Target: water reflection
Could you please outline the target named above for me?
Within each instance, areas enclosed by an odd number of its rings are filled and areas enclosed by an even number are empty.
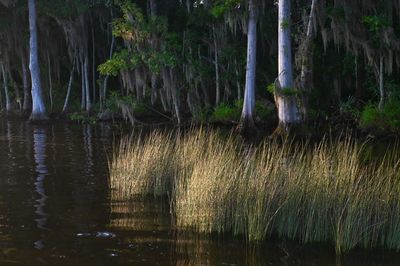
[[[108,185],[107,156],[112,154],[111,148],[114,138],[113,133],[122,134],[120,130],[115,130],[109,125],[84,126],[68,125],[62,123],[44,126],[34,126],[28,123],[0,120],[0,193],[0,265],[83,265],[87,266],[110,265],[263,265],[336,265],[336,259],[332,247],[323,247],[319,244],[306,248],[283,241],[248,248],[244,240],[203,236],[189,233],[177,233],[172,225],[168,202],[155,201],[135,202],[121,202],[109,200],[115,198],[110,193]],[[340,265],[399,265],[399,258],[388,253],[377,255],[372,258],[364,254],[346,257]]]
[[[86,155],[85,157],[86,163],[85,161],[86,167],[87,175],[90,176],[92,175],[93,161],[93,152],[92,133],[92,126],[90,125],[83,125],[82,131],[83,129],[83,135],[84,147]]]
[[[37,176],[34,184],[36,193],[37,193],[38,197],[35,201],[34,208],[35,206],[35,213],[37,218],[35,219],[37,228],[42,229],[47,229],[47,217],[48,215],[45,210],[47,198],[45,187],[45,179],[48,174],[48,170],[46,164],[46,143],[47,139],[46,130],[43,128],[38,127],[33,129],[33,138],[35,169]],[[35,248],[40,249],[44,248],[44,244],[42,239],[35,242]]]

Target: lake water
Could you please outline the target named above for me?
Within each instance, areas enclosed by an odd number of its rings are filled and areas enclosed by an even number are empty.
[[[137,202],[110,202],[110,193],[107,180],[108,176],[107,160],[111,155],[112,144],[122,130],[114,128],[108,124],[92,126],[88,125],[81,126],[58,123],[41,126],[32,125],[21,121],[0,120],[0,265],[178,265],[361,265],[400,265],[399,255],[391,252],[375,252],[356,251],[340,260],[335,257],[333,248],[328,245],[313,245],[304,247],[291,242],[280,240],[250,247],[243,240],[227,237],[205,236],[178,232],[172,227],[168,206],[157,201]]]

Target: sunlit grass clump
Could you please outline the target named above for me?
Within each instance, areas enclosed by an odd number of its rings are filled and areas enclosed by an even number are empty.
[[[400,159],[396,155],[396,148],[377,160],[366,164],[363,154],[365,146],[348,137],[338,141],[324,140],[316,144],[301,144],[290,141],[281,142],[270,140],[264,142],[257,146],[248,145],[232,136],[224,136],[218,131],[199,129],[186,134],[164,134],[156,131],[138,140],[124,139],[111,164],[111,185],[115,195],[122,199],[128,199],[140,195],[169,196],[176,227],[205,233],[218,232],[244,236],[250,241],[262,241],[276,235],[303,243],[320,242],[329,242],[334,245],[338,254],[348,251],[356,247],[371,248],[379,247],[400,250]]]
[[[118,200],[126,200],[134,197],[138,197],[150,195],[159,196],[164,196],[167,192],[171,190],[171,182],[174,177],[175,164],[174,160],[175,156],[174,139],[172,134],[165,134],[158,131],[155,131],[146,136],[142,135],[135,138],[133,136],[122,139],[110,165],[110,185],[114,190],[113,197]]]

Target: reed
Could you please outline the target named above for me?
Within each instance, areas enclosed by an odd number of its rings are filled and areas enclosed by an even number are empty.
[[[250,241],[262,241],[276,235],[303,243],[320,242],[330,242],[335,247],[337,254],[345,253],[356,247],[370,248],[381,247],[389,249],[400,250],[400,160],[396,152],[398,145],[378,160],[367,163],[363,159],[364,144],[347,137],[342,140],[326,139],[316,144],[297,143],[287,140],[282,143],[272,140],[266,141],[257,146],[248,145],[231,135],[223,136],[219,131],[200,129],[184,134],[163,134],[157,131],[144,138],[136,141],[124,139],[110,166],[111,178],[111,185],[116,194],[126,199],[136,195],[169,195],[175,224],[179,228],[208,233],[214,232],[225,233],[229,232],[246,237]]]
[[[147,135],[133,136],[127,137],[122,139],[109,165],[110,173],[110,185],[113,191],[112,196],[114,200],[127,200],[136,197],[140,197],[149,195],[160,196],[166,195],[171,189],[171,180],[173,179],[175,167],[174,157],[174,146],[175,144],[172,133],[163,133],[159,131],[155,131]]]

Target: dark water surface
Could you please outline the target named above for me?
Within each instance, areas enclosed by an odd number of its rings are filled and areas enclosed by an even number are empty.
[[[399,256],[393,253],[375,252],[355,252],[339,261],[335,256],[332,247],[319,245],[304,247],[284,241],[248,248],[242,240],[223,240],[213,237],[177,234],[171,227],[168,207],[158,202],[137,203],[110,202],[107,181],[107,156],[111,156],[111,148],[115,133],[120,132],[109,125],[83,126],[59,124],[36,126],[25,122],[0,120],[0,265],[183,265],[400,265]]]

